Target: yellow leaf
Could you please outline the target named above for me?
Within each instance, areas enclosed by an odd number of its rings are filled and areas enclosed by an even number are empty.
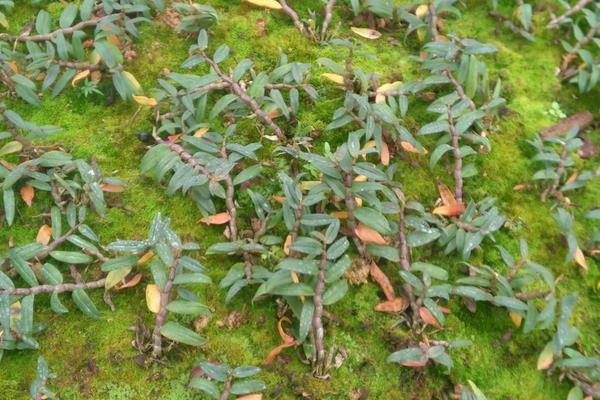
[[[425,16],[429,13],[428,6],[427,4],[423,4],[423,5],[418,6],[415,11],[415,15],[420,19],[423,20]]]
[[[262,394],[258,393],[256,394],[251,394],[235,398],[237,399],[235,400],[262,400]]]
[[[152,251],[150,250],[147,252],[138,260],[137,265],[139,265],[140,266],[145,264],[154,257],[155,253]]]
[[[323,73],[321,76],[339,85],[343,85],[344,83],[344,78],[342,75],[330,73]]]
[[[97,65],[101,60],[100,54],[96,51],[95,50],[91,53],[90,58],[90,62],[95,65]]]
[[[128,81],[133,89],[136,93],[142,90],[141,86],[137,80],[131,73],[127,71],[123,71],[122,74],[124,78]]]
[[[133,98],[137,103],[144,106],[148,106],[153,107],[157,105],[158,105],[158,103],[156,99],[147,97],[145,96],[138,96],[134,95]]]
[[[552,365],[553,361],[553,355],[552,342],[548,343],[540,354],[537,363],[537,369],[539,370],[543,370],[547,369]]]
[[[387,93],[394,92],[401,83],[400,81],[395,81],[397,82],[387,83],[379,87],[376,91],[376,97],[375,102],[377,103],[381,103],[385,102],[386,96]]]
[[[574,258],[578,265],[580,265],[583,269],[587,271],[588,267],[587,262],[584,255],[582,251],[579,247],[576,247]]]
[[[78,82],[84,79],[91,74],[90,70],[83,70],[76,74],[71,83],[72,87],[77,87],[75,86],[79,83]]]
[[[115,286],[123,280],[131,271],[133,267],[126,267],[110,271],[106,277],[105,284],[105,289],[110,289]]]
[[[292,241],[292,236],[290,235],[288,235],[285,240],[283,248],[284,253],[287,255],[291,254],[290,253],[290,251],[289,247]]]
[[[193,135],[195,137],[201,138],[208,132],[209,128],[205,128],[207,127],[203,128],[199,128]]]
[[[351,27],[351,30],[358,35],[364,38],[372,40],[377,39],[381,36],[381,33],[373,29],[367,28],[365,28]]]
[[[160,308],[160,304],[161,294],[159,289],[157,285],[153,284],[149,284],[146,288],[146,298],[147,306],[150,311],[154,313],[158,313]]]
[[[19,152],[23,149],[23,144],[18,141],[12,141],[5,144],[5,145],[0,148],[0,156],[2,156]]]
[[[302,190],[307,191],[311,190],[314,187],[320,184],[322,182],[320,181],[302,181],[300,185]]]
[[[249,3],[260,7],[276,10],[281,10],[282,8],[281,4],[278,1],[274,0],[245,0]]]
[[[509,314],[512,321],[517,328],[521,326],[522,320],[522,316],[515,312],[511,311]]]

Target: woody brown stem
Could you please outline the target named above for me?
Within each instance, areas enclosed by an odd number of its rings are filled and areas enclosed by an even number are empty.
[[[156,317],[155,325],[152,336],[153,342],[153,350],[152,354],[153,358],[158,358],[162,353],[162,337],[161,330],[166,320],[167,314],[167,306],[169,302],[169,296],[172,289],[177,272],[180,260],[180,254],[177,254],[170,270],[168,278],[160,295],[160,301],[159,310]]]
[[[219,400],[227,400],[231,394],[231,390],[233,381],[233,376],[229,375],[225,383],[225,385],[222,393],[220,397],[219,396]]]
[[[586,6],[595,0],[580,0],[578,3],[563,14],[553,19],[548,23],[546,27],[549,28],[557,27],[563,21],[572,15],[580,11]]]
[[[234,199],[235,192],[235,188],[230,173],[228,173],[224,178],[226,189],[226,197],[225,202],[230,219],[229,222],[230,237],[232,241],[236,241],[238,236],[237,225],[237,210]],[[228,159],[226,148],[227,140],[224,138],[220,153],[223,160],[225,163]]]
[[[588,33],[577,42],[570,51],[569,50],[568,56],[576,54],[579,50],[593,39],[595,35],[600,29],[600,22],[598,22],[598,23],[591,27]]]
[[[336,3],[336,0],[329,0],[325,8],[325,15],[321,31],[321,41],[322,41],[326,40],[328,28],[332,19],[333,13],[333,9]]]
[[[409,273],[411,269],[409,255],[409,250],[406,237],[405,226],[405,219],[404,206],[402,205],[400,209],[399,218],[398,234],[400,263],[402,269]],[[412,287],[409,283],[404,283],[403,288],[410,302],[411,309],[413,313],[413,321],[419,318],[418,306],[416,303]]]
[[[304,23],[302,23],[298,15],[295,10],[290,7],[285,0],[279,0],[280,5],[282,6],[282,10],[291,18],[294,24],[300,32],[303,35],[310,39],[315,39],[314,34],[311,29],[306,27]]]
[[[253,111],[256,116],[273,131],[280,141],[286,143],[287,139],[282,130],[277,126],[269,115],[261,109],[258,103],[252,98],[248,94],[244,88],[223,72],[220,68],[205,52],[201,50],[200,54],[205,61],[211,66],[214,71],[221,79],[229,85],[229,90],[234,94]]]
[[[54,241],[47,245],[45,249],[36,256],[37,259],[41,260],[47,257],[53,251],[68,240],[69,237],[80,227],[81,223],[78,223],[72,227],[64,234],[54,240]]]
[[[104,287],[106,279],[104,278],[95,281],[84,283],[68,283],[56,285],[41,285],[29,288],[0,289],[0,295],[23,296],[30,295],[34,295],[46,293],[57,293],[72,292],[79,289],[92,289]]]
[[[451,141],[453,149],[453,154],[455,161],[454,175],[455,185],[455,197],[458,203],[463,203],[463,188],[462,165],[462,159],[460,147],[459,142],[459,136],[454,125],[452,113],[450,109],[448,109],[448,120],[449,128],[451,136]]]
[[[327,246],[326,241],[323,241],[322,251],[317,278],[317,282],[313,299],[314,305],[314,310],[312,324],[315,340],[316,364],[316,372],[324,372],[320,370],[324,367],[325,356],[324,341],[324,330],[322,321],[323,309],[323,294],[325,286],[325,269],[327,262]]]
[[[7,39],[11,41],[23,42],[32,41],[32,42],[47,41],[51,40],[59,36],[61,33],[65,36],[70,35],[77,31],[90,27],[94,27],[100,23],[102,19],[95,19],[93,20],[82,21],[71,27],[59,29],[55,31],[51,32],[47,34],[29,35],[24,35],[16,36],[5,34],[0,34],[0,39]]]
[[[548,196],[555,196],[558,188],[560,184],[561,177],[563,176],[566,171],[565,163],[568,155],[568,149],[566,144],[564,144],[561,152],[559,162],[557,166],[556,173],[556,177],[553,182],[552,185],[542,192],[541,197],[541,201],[545,202]]]

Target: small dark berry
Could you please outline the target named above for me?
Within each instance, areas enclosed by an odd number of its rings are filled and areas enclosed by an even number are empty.
[[[146,143],[150,142],[151,136],[149,133],[145,132],[140,132],[138,136],[140,141]]]

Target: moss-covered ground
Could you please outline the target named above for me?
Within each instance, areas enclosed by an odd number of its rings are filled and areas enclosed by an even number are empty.
[[[443,337],[471,339],[474,345],[453,353],[456,366],[450,373],[435,367],[420,372],[385,362],[387,356],[405,341],[404,328],[394,328],[396,317],[371,311],[380,298],[377,285],[371,283],[351,289],[347,296],[330,310],[339,321],[328,326],[328,341],[344,347],[349,357],[328,381],[315,380],[292,348],[284,351],[282,359],[259,375],[268,384],[267,399],[348,399],[356,389],[367,389],[370,399],[419,399],[442,398],[456,384],[472,380],[492,399],[565,399],[569,386],[536,370],[537,355],[549,337],[543,333],[525,335],[514,327],[506,311],[482,305],[474,315],[455,303]],[[71,312],[63,317],[51,313],[45,295],[36,302],[38,320],[48,323],[46,329],[38,336],[40,351],[7,352],[0,365],[0,399],[26,399],[29,385],[34,377],[37,357],[42,354],[59,377],[52,383],[63,399],[198,399],[203,397],[186,389],[191,367],[202,358],[234,365],[260,365],[270,350],[278,344],[276,306],[271,300],[252,304],[250,291],[244,292],[227,305],[217,285],[196,289],[216,314],[203,332],[208,342],[203,348],[179,347],[169,353],[166,364],[144,369],[137,366],[130,330],[138,315],[151,324],[152,317],[146,308],[143,285],[113,296],[117,312],[103,309],[105,320],[93,322],[70,305]],[[447,21],[449,31],[496,45],[500,52],[486,59],[492,77],[501,75],[510,111],[490,130],[493,152],[480,158],[481,176],[467,181],[466,191],[470,197],[496,196],[509,223],[497,236],[498,242],[516,252],[518,236],[527,238],[533,258],[562,276],[560,294],[579,293],[574,321],[582,333],[583,346],[589,350],[600,347],[600,317],[597,284],[600,278],[597,262],[589,259],[590,269],[587,273],[573,263],[563,263],[566,250],[551,214],[550,203],[540,203],[537,191],[513,191],[513,185],[527,182],[534,171],[529,159],[533,153],[526,142],[539,130],[557,121],[546,112],[556,100],[567,114],[589,109],[599,119],[599,89],[585,95],[559,82],[554,73],[562,52],[555,33],[539,30],[533,44],[500,28],[487,15],[487,1],[469,0],[461,19]],[[201,243],[204,248],[220,239],[221,230],[196,224],[199,214],[190,198],[167,197],[162,187],[138,171],[145,149],[137,134],[151,127],[150,117],[143,113],[132,121],[136,105],[119,101],[109,106],[101,96],[88,98],[72,90],[35,108],[10,99],[8,105],[34,122],[61,126],[65,130],[52,139],[83,159],[96,156],[103,171],[125,179],[128,191],[115,199],[106,219],[91,222],[104,243],[124,238],[142,238],[154,214],[159,211],[171,217],[176,230],[184,237]],[[324,70],[314,61],[321,56],[343,61],[344,55],[334,48],[318,46],[302,38],[285,15],[252,7],[239,0],[205,0],[219,11],[220,23],[214,27],[213,46],[227,42],[237,60],[253,58],[257,69],[274,67],[282,50],[292,59],[313,64],[313,81],[322,96],[315,106],[304,107],[298,117],[303,124],[317,130],[325,126],[342,100],[342,93],[319,77]],[[142,29],[141,39],[135,46],[138,55],[129,68],[146,89],[154,87],[164,68],[178,72],[192,40],[176,34],[165,24],[157,22]],[[408,58],[420,47],[414,39],[403,40],[404,32],[386,32],[378,41],[359,40],[378,60],[356,58],[356,66],[376,72],[384,80],[419,76],[418,64]],[[448,176],[442,165],[431,174],[424,159],[418,161],[423,168],[402,167],[400,175],[407,195],[429,205],[436,199],[435,176]],[[17,244],[32,242],[40,225],[36,216],[41,210],[33,208],[19,216],[14,228],[0,227],[0,251],[6,250],[10,238]],[[585,211],[600,205],[600,185],[594,183],[573,195],[577,234],[582,241],[591,234],[592,225],[582,217]],[[232,260],[203,258],[215,283],[224,276]],[[494,246],[488,241],[473,259],[503,269]],[[415,127],[431,119],[420,100],[413,101],[407,122]],[[216,322],[235,310],[244,310],[245,320],[238,329],[218,328]],[[10,18],[13,29],[30,19],[35,9],[20,3]],[[429,251],[414,254],[454,270],[459,262]],[[319,7],[319,0],[294,1],[302,14]],[[396,264],[381,266],[395,284],[400,284]],[[325,133],[317,142],[339,142],[341,133]],[[53,14],[58,14],[63,6],[59,1],[46,5]],[[334,25],[351,17],[349,11],[334,16]],[[266,35],[258,35],[257,20],[265,19]],[[340,36],[352,36],[346,22],[338,30]],[[510,14],[512,7],[507,0],[502,12]],[[514,331],[509,340],[502,340],[510,329]],[[389,37],[397,38],[397,45],[388,44]],[[239,133],[256,136],[255,129]],[[103,304],[99,294],[94,295],[97,304]],[[135,212],[128,216],[120,206]],[[544,20],[547,12],[535,17]]]

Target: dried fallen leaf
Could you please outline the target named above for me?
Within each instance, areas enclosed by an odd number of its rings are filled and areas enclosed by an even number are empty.
[[[160,308],[160,304],[161,296],[160,290],[157,285],[153,284],[149,284],[146,288],[146,298],[147,306],[150,311],[154,313],[158,313]]]
[[[292,241],[292,239],[291,235],[288,235],[285,240],[283,248],[285,254],[288,255],[289,255],[290,251],[289,247]]]
[[[417,154],[428,154],[428,151],[425,149],[424,148],[423,153],[420,151],[410,143],[405,141],[401,141],[400,144],[403,149],[408,152]]]
[[[402,297],[399,297],[392,300],[390,300],[377,304],[374,309],[375,311],[389,313],[398,313],[402,312],[406,309],[408,305]]]
[[[281,10],[282,8],[281,4],[278,1],[274,0],[245,0],[249,3],[257,6],[275,10]]]
[[[348,212],[346,211],[335,211],[330,213],[330,216],[334,217],[338,219],[347,219],[348,217]]]
[[[366,182],[368,179],[368,177],[364,175],[359,175],[353,180],[356,182]]]
[[[425,16],[429,13],[428,6],[427,4],[422,4],[417,7],[415,11],[415,15],[420,19],[423,20]]]
[[[513,191],[521,191],[526,189],[530,186],[527,184],[518,184],[513,187]]]
[[[100,186],[103,191],[111,193],[120,193],[124,192],[125,189],[121,186],[114,184],[110,184],[104,183],[100,185]]]
[[[101,80],[102,76],[102,72],[100,71],[93,71],[90,76],[91,80],[96,83],[97,83]]]
[[[360,240],[366,244],[378,244],[382,245],[386,244],[385,239],[378,232],[371,228],[363,224],[358,224],[355,230],[355,234]]]
[[[294,346],[296,343],[296,339],[288,335],[284,330],[282,324],[283,321],[290,323],[290,320],[286,317],[282,317],[278,322],[278,330],[279,334],[284,343],[278,346],[269,353],[265,361],[266,366],[267,365],[271,364],[274,360],[280,353],[283,349]]]
[[[135,286],[140,282],[142,278],[142,274],[141,273],[137,273],[132,279],[121,285],[116,288],[116,290],[122,290],[128,288],[134,287]]]
[[[389,148],[386,142],[382,141],[382,148],[380,156],[381,161],[384,166],[388,166],[390,161],[390,155]]]
[[[395,91],[400,84],[401,86],[401,81],[395,81],[397,82],[388,83],[384,84],[377,89],[376,91],[376,95],[375,102],[377,103],[381,103],[385,102],[387,94],[394,91]]]
[[[538,358],[537,365],[537,369],[540,370],[544,370],[550,368],[553,362],[553,351],[551,343],[550,345],[546,345],[546,346],[540,354]]]
[[[52,233],[52,229],[50,226],[43,224],[40,228],[37,234],[36,238],[36,242],[45,245],[47,245],[50,241]]]
[[[35,195],[35,190],[32,186],[28,185],[21,187],[20,192],[21,197],[29,208],[32,204],[33,199]]]
[[[576,247],[574,258],[578,265],[580,265],[583,269],[587,271],[588,267],[587,262],[584,255],[582,251],[579,247]]]
[[[372,40],[377,39],[381,37],[381,33],[373,29],[367,28],[351,27],[351,30],[358,35],[364,38]]]
[[[137,103],[141,105],[146,106],[154,107],[158,105],[158,101],[156,99],[147,97],[145,96],[138,96],[134,95],[133,98]]]
[[[431,325],[437,328],[441,328],[441,327],[438,321],[433,315],[430,310],[425,307],[421,307],[419,310],[419,314],[421,318],[426,324]]]
[[[511,310],[509,314],[512,321],[517,328],[521,326],[522,320],[522,316],[519,314]]]
[[[152,250],[148,250],[138,261],[136,265],[141,266],[148,262],[155,254]]]
[[[341,75],[330,73],[323,73],[321,76],[339,85],[343,85],[344,83],[344,77]]]
[[[259,394],[251,394],[235,398],[237,399],[235,400],[262,400],[262,394],[258,393]]]
[[[432,214],[447,216],[456,216],[460,215],[464,212],[465,208],[464,204],[462,203],[456,203],[454,204],[446,205],[438,207],[435,208],[432,212]]]
[[[440,196],[444,205],[452,205],[457,203],[457,202],[453,194],[445,184],[438,180],[437,182],[438,190],[440,194]]]
[[[280,196],[275,195],[271,196],[271,199],[276,202],[280,204],[281,204],[285,203],[286,199],[284,196]]]
[[[370,271],[369,269],[370,274],[375,281],[379,284],[388,300],[393,300],[396,298],[394,290],[392,285],[387,277],[379,267],[373,262],[372,262],[370,266]]]
[[[197,129],[193,135],[194,137],[201,138],[208,132],[209,128],[203,127],[205,128],[199,128],[198,131]]]
[[[222,212],[217,214],[206,217],[199,220],[198,223],[204,223],[210,225],[221,225],[226,223],[230,221],[231,219],[230,215],[226,212]]]
[[[74,86],[75,88],[78,83],[78,82],[84,79],[88,76],[90,75],[91,71],[87,69],[76,74],[72,80],[71,84],[73,88]]]

